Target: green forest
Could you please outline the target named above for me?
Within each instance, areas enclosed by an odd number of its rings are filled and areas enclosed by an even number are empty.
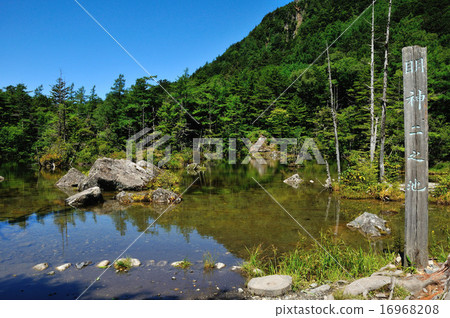
[[[326,54],[319,55],[332,43],[329,49],[331,72],[336,108],[338,133],[342,160],[345,166],[355,153],[368,154],[371,128],[370,112],[371,10],[368,1],[321,0],[301,0],[295,1],[268,14],[243,40],[230,46],[223,54],[192,73],[187,70],[172,82],[154,76],[140,78],[129,85],[119,69],[117,79],[111,79],[112,86],[104,99],[97,96],[95,88],[78,87],[62,75],[54,81],[49,94],[44,94],[44,87],[30,88],[20,83],[0,88],[0,162],[30,163],[51,161],[63,167],[73,164],[81,165],[91,163],[100,156],[120,158],[125,156],[126,139],[147,126],[172,136],[173,150],[180,152],[192,146],[192,138],[199,137],[239,138],[246,137],[254,140],[259,135],[300,139],[313,138],[326,159],[332,162],[336,159]],[[450,130],[448,106],[450,100],[449,83],[449,29],[450,13],[449,6],[439,0],[393,0],[390,26],[385,155],[386,165],[400,169],[404,159],[403,93],[401,49],[406,46],[417,45],[428,48],[429,150],[430,166],[443,165],[448,161],[450,149]],[[380,118],[382,103],[384,53],[389,1],[382,0],[375,2],[374,13],[374,69],[375,117]],[[349,27],[337,42],[332,42]],[[260,114],[271,105],[259,119]]]

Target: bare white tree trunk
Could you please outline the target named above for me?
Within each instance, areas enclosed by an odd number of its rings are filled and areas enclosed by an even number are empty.
[[[375,1],[372,4],[372,18],[371,41],[371,54],[370,71],[371,75],[370,84],[370,115],[371,119],[370,138],[370,161],[372,166],[374,159],[376,144],[376,129],[374,103],[374,32],[374,7]]]
[[[328,71],[329,82],[330,96],[330,103],[334,129],[335,144],[336,152],[336,156],[338,175],[338,183],[340,183],[341,170],[340,159],[339,143],[338,139],[337,122],[337,118],[336,113],[337,109],[335,101],[334,102],[332,83],[331,72],[330,57],[329,59],[328,43],[327,45],[327,49]]]
[[[389,0],[389,4],[387,24],[386,32],[385,49],[384,69],[383,84],[382,104],[380,140],[380,158],[379,162],[380,178],[380,182],[384,181],[385,171],[384,160],[385,134],[386,118],[387,96],[388,67],[388,50],[389,40],[390,22],[391,14],[392,0]]]

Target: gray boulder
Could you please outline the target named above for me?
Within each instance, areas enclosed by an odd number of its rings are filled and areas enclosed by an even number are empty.
[[[86,176],[78,170],[74,168],[72,168],[61,178],[60,178],[56,184],[56,186],[61,187],[76,187],[86,179]]]
[[[354,220],[347,224],[347,227],[360,230],[364,235],[371,237],[377,237],[383,235],[390,234],[391,230],[386,227],[386,221],[374,214],[369,213],[365,212]]]
[[[298,174],[294,174],[294,175],[284,180],[283,182],[295,188],[298,188],[299,186],[303,181],[299,176]]]
[[[75,207],[82,207],[92,205],[94,205],[98,203],[103,202],[103,197],[101,191],[99,187],[93,187],[88,189],[69,197],[65,200],[66,204]]]
[[[291,290],[292,280],[292,276],[282,275],[272,275],[268,276],[253,278],[249,281],[248,286],[249,291],[253,294],[264,296],[268,296],[272,297],[281,295]]]
[[[176,203],[180,203],[182,199],[181,198],[180,196],[175,193],[165,189],[159,188],[153,192],[152,195],[152,202],[157,203],[163,203],[168,204],[173,202]]]
[[[91,168],[88,176],[79,186],[80,191],[95,187],[99,187],[103,190],[108,190],[112,191],[117,190],[131,190],[136,191],[141,190],[159,173],[160,169],[147,162],[146,167],[142,167],[131,161],[123,159],[119,160],[107,158],[102,158],[97,160]]]
[[[344,289],[344,294],[355,296],[368,293],[370,291],[379,289],[391,283],[391,278],[384,276],[370,276],[372,277],[367,277],[359,279],[346,286]]]

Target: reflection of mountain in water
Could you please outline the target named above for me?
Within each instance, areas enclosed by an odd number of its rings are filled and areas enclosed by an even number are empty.
[[[179,233],[189,242],[191,232],[195,231],[207,238],[212,238],[240,258],[247,257],[246,247],[250,249],[261,244],[266,246],[275,245],[280,252],[295,247],[300,234],[306,235],[297,224],[250,178],[256,178],[292,215],[302,225],[315,237],[320,237],[320,231],[334,233],[350,244],[368,246],[367,242],[359,233],[349,231],[345,224],[364,211],[375,213],[388,209],[402,212],[401,202],[387,204],[375,201],[340,200],[324,191],[317,182],[313,185],[307,182],[295,190],[281,182],[289,174],[268,165],[266,174],[260,177],[258,169],[248,166],[236,168],[228,166],[217,166],[202,174],[202,178],[185,194],[183,202],[167,211],[157,222],[158,226],[169,232]],[[132,228],[141,233],[159,216],[164,212],[167,206],[143,205],[122,206],[116,200],[109,200],[87,211],[65,207],[62,203],[67,195],[53,186],[54,180],[49,181],[35,173],[32,178],[18,176],[6,193],[2,192],[0,196],[1,204],[0,220],[26,229],[29,216],[34,213],[36,221],[43,224],[50,219],[58,227],[63,239],[67,236],[68,225],[76,226],[91,218],[98,227],[92,235],[102,234],[101,222],[97,223],[98,218],[109,218],[118,232],[123,236]],[[403,226],[402,213],[382,216],[390,222],[394,237],[401,237]],[[449,216],[449,208],[432,206],[430,210],[430,226],[441,219],[434,215]],[[382,248],[394,241],[391,237],[378,243],[378,248]],[[196,177],[185,175],[183,188],[190,184]],[[312,173],[310,177],[304,171],[299,173],[307,180],[315,178]],[[152,235],[158,235],[157,230],[153,227],[146,231]],[[433,209],[439,213],[433,214]]]

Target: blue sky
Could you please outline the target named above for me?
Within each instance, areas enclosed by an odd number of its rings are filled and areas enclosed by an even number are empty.
[[[24,82],[30,91],[42,84],[46,93],[62,71],[64,79],[69,83],[75,83],[76,88],[84,86],[88,92],[95,84],[98,93],[102,98],[108,92],[114,81],[121,73],[125,75],[127,87],[134,83],[135,79],[146,75],[142,69],[72,0],[51,0],[41,1],[19,0],[0,0],[0,28],[2,43],[0,51],[0,88]],[[232,44],[242,39],[258,24],[266,14],[290,2],[289,0],[193,0],[189,1],[135,0],[122,1],[78,0],[152,75],[157,75],[159,79],[175,80],[187,67],[190,73],[220,55]]]

